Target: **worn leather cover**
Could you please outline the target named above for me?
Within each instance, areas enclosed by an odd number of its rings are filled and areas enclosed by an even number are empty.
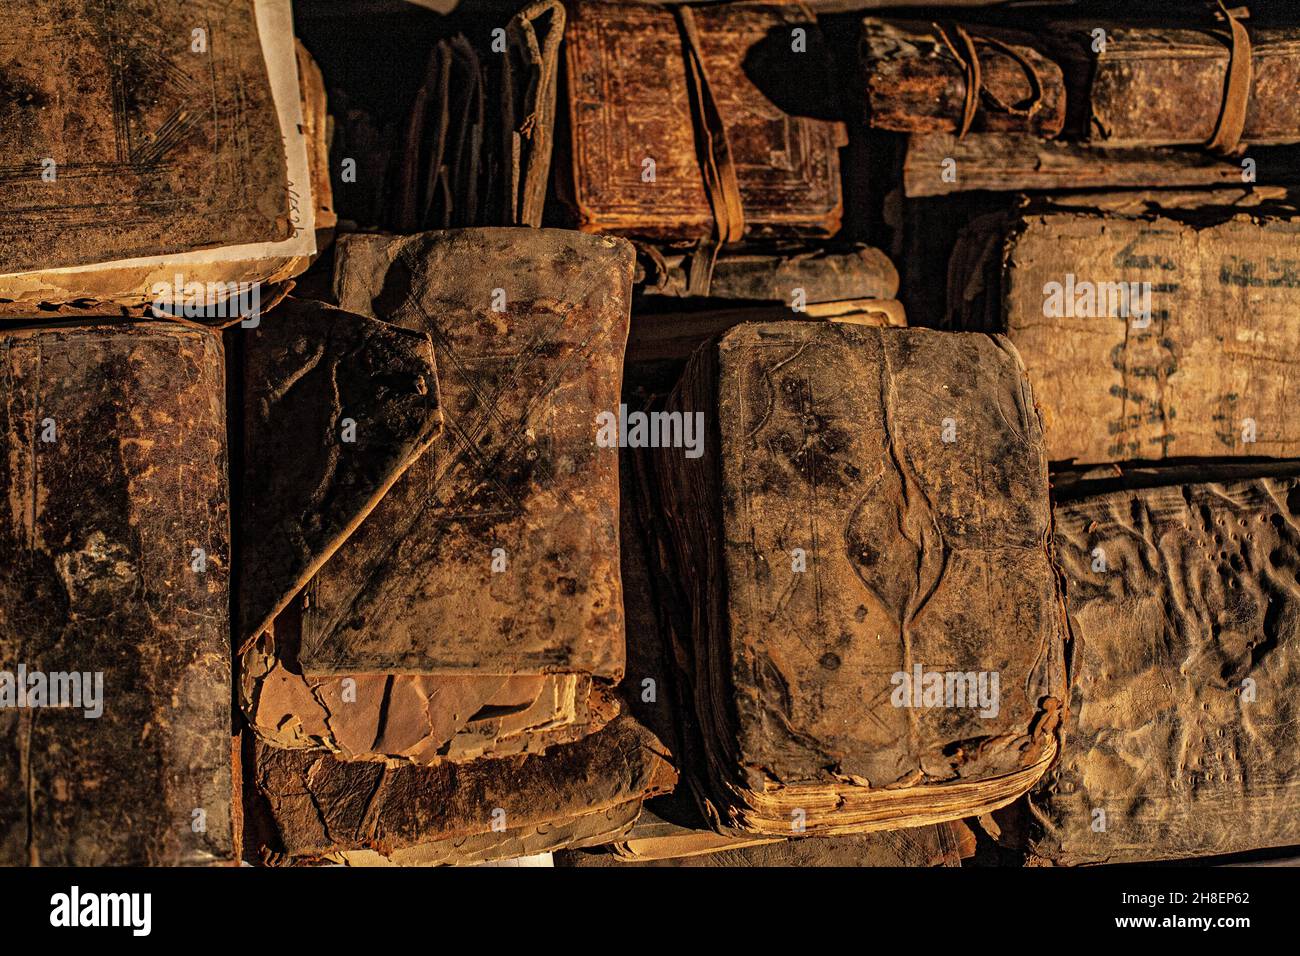
[[[669,239],[703,238],[713,230],[713,218],[700,167],[681,34],[671,9],[610,3],[567,3],[568,17],[565,47],[569,144],[561,184],[583,230]],[[815,118],[804,103],[824,111],[831,96],[818,46],[816,22],[796,6],[754,4],[695,8],[703,62],[735,165],[747,236],[830,235],[838,231],[842,208],[837,148],[845,143],[843,124]],[[792,29],[806,30],[807,52],[792,52]],[[654,160],[654,181],[644,180],[646,158]]]
[[[869,124],[879,129],[910,133],[961,132],[968,92],[965,62],[971,55],[958,29],[967,31],[980,67],[980,79],[970,129],[979,132],[1028,132],[1048,139],[1061,132],[1066,112],[1066,94],[1061,68],[1037,49],[1032,34],[985,26],[958,26],[867,18],[863,22],[861,53],[865,78]]]
[[[1077,134],[1098,145],[1125,147],[1173,145],[1204,145],[1213,138],[1225,98],[1225,80],[1229,67],[1231,40],[1227,25],[1210,26],[1200,29],[1142,26],[1102,21],[1082,21],[1051,25],[1041,34],[1064,69],[1072,106],[1068,125]],[[1294,94],[1300,82],[1300,32],[1295,27],[1259,28],[1242,21],[1250,37],[1252,71],[1240,139],[1252,145],[1300,143],[1300,102]],[[1093,30],[1105,29],[1107,43],[1097,51]]]
[[[1062,759],[1031,796],[1032,816],[1038,825],[1029,845],[1036,854],[1064,864],[1191,858],[1300,843],[1300,757],[1295,730],[1296,687],[1300,679],[1300,588],[1295,575],[1300,564],[1300,479],[1293,477],[1168,486],[1104,494],[1058,506],[1056,513],[1057,552],[1064,577],[1074,648],[1070,713],[1064,725]]]
[[[253,328],[239,330],[244,357],[244,474],[241,513],[244,545],[240,579],[241,640],[257,636],[366,516],[413,461],[426,452],[443,428],[436,365],[429,334],[405,329],[313,302],[289,299]]]
[[[789,835],[798,810],[810,835],[939,823],[1007,803],[1032,785],[1057,751],[1053,729],[1064,695],[1061,609],[1050,559],[1046,461],[1039,423],[1019,359],[1004,338],[826,323],[775,322],[743,324],[695,354],[668,408],[704,414],[708,427],[704,457],[688,460],[680,449],[661,449],[656,460],[669,536],[691,623],[686,645],[677,647],[683,697],[698,719],[700,740],[683,748],[704,810],[716,828]],[[893,676],[916,668],[999,674],[1000,700],[996,715],[978,716],[975,709],[895,707]]]
[[[102,715],[88,718],[83,708],[0,707],[0,861],[6,865],[167,865],[205,863],[232,859],[230,661],[228,611],[230,555],[222,347],[217,335],[176,324],[147,323],[7,331],[0,335],[0,492],[8,504],[0,529],[0,668],[13,678],[15,671],[102,673]]]
[[[267,310],[286,293],[289,280],[306,270],[317,251],[328,243],[335,217],[331,207],[330,169],[325,156],[327,129],[325,94],[322,79],[307,53],[293,38],[291,0],[257,0],[256,10],[262,44],[260,53],[270,80],[274,109],[283,144],[280,151],[287,163],[289,238],[273,242],[256,242],[241,236],[219,247],[177,252],[123,260],[115,248],[107,249],[108,260],[81,266],[54,268],[55,262],[42,261],[39,271],[0,276],[0,316],[56,318],[63,316],[82,318],[109,315],[147,316],[158,297],[158,285],[172,287],[179,272],[185,281],[210,289],[215,300],[225,299],[238,284],[261,283],[261,309]],[[208,324],[219,325],[225,321],[218,317]]]
[[[643,799],[672,789],[677,777],[654,736],[625,716],[577,742],[556,747],[543,756],[526,756],[429,767],[340,760],[320,752],[282,750],[259,743],[256,748],[255,783],[279,845],[269,848],[293,861],[343,854],[343,862],[466,863],[544,852],[568,845],[587,845],[618,837],[632,825]],[[369,850],[378,860],[346,856]]]
[[[957,245],[950,277],[951,314],[958,327],[1004,329],[1024,360],[1044,421],[1050,459],[1082,464],[1195,456],[1297,456],[1300,452],[1289,396],[1300,339],[1294,316],[1300,301],[1300,275],[1295,254],[1300,218],[1290,211],[1155,210],[1131,214],[1077,208],[1071,211],[1031,208],[974,223]],[[1120,283],[1150,283],[1151,322],[1123,314],[1104,289],[1089,303],[1086,287]],[[1048,316],[1049,282],[1061,287],[1062,316]],[[1067,276],[1074,276],[1072,301],[1065,303]]]
[[[5,6],[5,30],[0,41],[0,233],[0,274],[186,251],[228,244],[276,241],[290,236],[289,197],[285,154],[251,0],[200,0],[182,5],[155,0],[108,4],[86,0],[15,0]],[[55,180],[42,177],[45,159],[55,160]],[[204,30],[204,52],[194,52],[195,29]]]
[[[623,619],[618,567],[618,450],[595,446],[595,414],[617,410],[634,253],[627,242],[566,231],[505,228],[449,231],[408,237],[348,236],[339,242],[335,287],[342,307],[432,336],[437,355],[445,436],[415,462],[314,578],[302,630],[301,662],[306,673],[525,674],[575,671],[615,680],[623,669]]]

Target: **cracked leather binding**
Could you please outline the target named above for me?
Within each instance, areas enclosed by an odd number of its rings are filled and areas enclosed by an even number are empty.
[[[581,230],[666,239],[708,239],[718,224],[730,228],[738,212],[747,237],[833,234],[839,230],[842,207],[837,149],[845,143],[843,124],[816,118],[831,99],[815,21],[795,6],[764,5],[696,7],[684,27],[670,8],[582,2],[567,4],[565,85],[568,137],[558,158],[560,198],[573,209]],[[704,170],[717,160],[724,139],[723,160],[712,194]],[[806,31],[807,52],[792,52],[792,30]],[[716,224],[714,210],[723,199],[729,222]],[[734,176],[738,197],[726,186]]]
[[[342,761],[326,753],[282,750],[259,743],[256,747],[255,783],[264,813],[286,862],[330,861],[358,865],[425,865],[481,862],[604,843],[624,835],[638,816],[643,799],[672,790],[677,777],[655,737],[629,717],[620,717],[595,734],[553,749],[544,755],[428,765]]]
[[[1293,476],[1141,489],[1096,495],[1056,507],[1056,551],[1063,574],[1074,652],[1070,709],[1063,723],[1061,759],[1030,796],[1032,852],[1057,863],[1074,864],[1199,857],[1300,843],[1300,754],[1294,729],[1300,638],[1300,527],[1300,480]]]
[[[0,667],[0,840],[0,864],[60,866],[201,864],[233,860],[230,682],[228,611],[230,555],[222,346],[216,334],[173,323],[6,330],[0,337],[0,490],[10,506],[0,527]],[[87,718],[85,706],[36,707],[15,697],[18,667],[31,674],[77,674],[84,703],[98,672],[102,675],[101,715]]]
[[[1300,279],[1293,260],[1300,222],[1291,209],[1165,209],[1163,197],[1152,195],[1120,212],[1099,208],[1107,197],[1062,199],[980,219],[967,228],[954,250],[949,283],[950,315],[957,328],[1004,331],[1024,360],[1043,419],[1050,460],[1084,464],[1197,456],[1300,456],[1289,390],[1300,342],[1294,315],[1300,300]]]
[[[1064,694],[1061,608],[1050,558],[1047,471],[1040,427],[1019,360],[1004,338],[826,323],[773,322],[742,325],[696,353],[667,406],[673,412],[702,413],[706,423],[704,456],[688,460],[681,449],[660,449],[656,461],[671,556],[684,600],[684,624],[672,638],[680,706],[692,709],[699,731],[684,736],[681,755],[703,811],[716,829],[764,834],[838,834],[937,823],[987,811],[1015,799],[1035,782],[1057,752],[1054,730]],[[997,706],[909,707],[898,691],[917,669],[999,678]]]

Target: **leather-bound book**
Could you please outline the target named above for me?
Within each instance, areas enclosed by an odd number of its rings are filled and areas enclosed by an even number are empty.
[[[1300,843],[1300,746],[1294,728],[1300,662],[1296,572],[1300,564],[1300,480],[1293,476],[1113,491],[1059,504],[1055,513],[1057,553],[1064,581],[1074,653],[1069,713],[1063,725],[1061,759],[1030,797],[1029,847],[1036,855],[1065,865],[1214,856]]]
[[[597,414],[618,411],[622,356],[627,336],[633,253],[627,242],[557,230],[494,228],[427,233],[411,237],[351,236],[339,243],[335,285],[341,307],[431,336],[437,357],[444,436],[417,459],[315,577],[302,635],[302,664],[310,672],[525,673],[580,671],[612,680],[622,673],[623,629],[618,567],[618,451],[595,442]]]
[[[1132,147],[1198,144],[1220,153],[1235,152],[1240,145],[1279,145],[1300,142],[1300,102],[1294,94],[1300,82],[1300,29],[1294,26],[1255,27],[1235,9],[1229,20],[1205,18],[1203,27],[1084,21],[1050,24],[1041,35],[1065,73],[1071,107],[1067,123],[1073,134],[1101,146]]]
[[[241,581],[241,704],[259,739],[284,749],[323,748],[345,759],[434,763],[546,751],[601,729],[619,712],[610,689],[623,673],[624,643],[618,545],[618,448],[596,445],[596,415],[617,412],[633,257],[625,241],[523,228],[452,231],[406,238],[345,236],[338,251],[338,288],[348,312],[312,303],[288,303],[243,337],[247,553]]]
[[[1061,198],[976,220],[958,241],[949,273],[950,317],[958,328],[1004,331],[1021,354],[1042,413],[1050,460],[1084,464],[1208,456],[1300,456],[1290,390],[1300,341],[1293,315],[1300,302],[1300,278],[1293,255],[1300,228],[1294,209],[1265,203],[1213,205],[1215,194],[1187,195],[1185,200],[1208,205],[1176,206],[1173,197],[1131,195]]]
[[[910,133],[1019,132],[1050,138],[1061,132],[1066,112],[1066,92],[1060,67],[1036,48],[1034,37],[1028,34],[994,27],[882,20],[868,17],[863,23],[861,55],[867,93],[868,121],[874,128]]]
[[[74,866],[203,864],[233,860],[231,664],[228,618],[230,550],[223,351],[218,335],[178,324],[151,323],[6,330],[0,334],[0,488],[8,504],[0,531],[0,864]]]
[[[843,124],[825,115],[833,96],[816,21],[794,5],[724,5],[684,9],[594,2],[566,3],[564,102],[559,106],[569,133],[560,143],[557,186],[582,230],[665,239],[704,239],[716,234],[726,242],[748,237],[834,234],[839,228],[842,209],[838,148],[846,143]]]
[[[695,353],[665,411],[693,419],[703,432],[702,454],[662,447],[656,455],[661,507],[684,606],[684,627],[673,643],[680,707],[689,709],[699,730],[684,739],[681,757],[706,818],[714,829],[785,836],[838,834],[932,824],[984,812],[1009,802],[1032,786],[1057,753],[1055,730],[1065,694],[1060,603],[1050,554],[1046,456],[1030,390],[1015,351],[1000,337],[816,322],[742,324]]]
[[[154,0],[115,5],[86,0],[18,0],[6,8],[8,28],[0,39],[0,156],[0,315],[55,317],[56,311],[89,316],[129,312],[137,316],[156,301],[174,306],[227,304],[239,283],[279,284],[305,270],[317,249],[316,225],[331,226],[323,85],[306,52],[295,49],[290,0],[210,0],[181,4]]]

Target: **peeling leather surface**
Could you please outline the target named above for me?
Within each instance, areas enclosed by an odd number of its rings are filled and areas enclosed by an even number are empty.
[[[1030,809],[1039,828],[1030,845],[1038,856],[1068,864],[1190,858],[1300,843],[1300,756],[1296,689],[1300,673],[1300,479],[1290,477],[1176,486],[1103,494],[1057,507],[1057,549],[1065,581],[1074,651],[1070,715],[1064,725],[1062,759],[1031,796]],[[1094,571],[1095,548],[1103,549],[1108,571]],[[1094,831],[1095,810],[1105,811],[1105,830]],[[1242,694],[1246,679],[1254,682],[1254,702]]]
[[[674,239],[708,237],[714,224],[698,160],[681,36],[672,11],[662,8],[586,2],[569,4],[565,43],[569,130],[566,176],[581,230]],[[700,37],[701,51],[735,165],[747,236],[832,235],[839,230],[842,211],[838,149],[846,139],[843,124],[809,117],[806,105],[811,98],[822,111],[830,98],[828,81],[819,77],[817,24],[795,6],[760,5],[697,7],[694,14]],[[750,78],[754,58],[773,58],[762,72],[766,82],[797,74],[799,86],[786,82],[780,90],[757,86]],[[790,32],[796,25],[808,30],[808,52],[790,53]],[[641,179],[644,156],[655,160],[655,181],[647,183]],[[801,96],[805,105],[796,116],[778,103]]]
[[[1294,317],[1300,294],[1293,264],[1300,219],[1248,214],[1201,227],[1165,216],[1136,217],[1047,212],[1013,217],[1006,225],[986,225],[1006,237],[1001,254],[989,257],[989,270],[1005,270],[1001,282],[989,271],[985,304],[977,293],[956,307],[966,327],[1004,328],[1024,360],[1043,418],[1050,460],[1086,463],[1196,456],[1298,456],[1300,452],[1290,390],[1300,337]],[[1045,318],[1044,284],[1064,281],[1070,271],[1078,282],[1151,282],[1152,321],[1148,328],[1135,328],[1128,318]],[[1243,442],[1243,419],[1256,421],[1255,442]],[[980,244],[984,229],[975,229],[962,244]]]
[[[424,767],[340,760],[320,752],[288,751],[257,743],[255,778],[259,792],[266,799],[281,845],[272,849],[296,863],[331,857],[354,863],[465,863],[535,853],[617,837],[631,825],[644,798],[671,790],[677,778],[655,737],[631,719],[622,716],[597,733],[553,749],[545,757],[527,756]],[[493,810],[504,810],[503,830],[493,831]]]
[[[251,0],[200,0],[180,6],[153,0],[116,4],[93,0],[10,0],[5,9],[6,32],[0,50],[0,155],[21,166],[21,175],[9,175],[0,197],[0,274],[186,251],[229,244],[283,240],[290,237],[288,175],[278,121]],[[200,59],[190,51],[192,25],[197,21],[208,25],[208,54]],[[54,182],[41,179],[43,157],[58,161]]]
[[[381,673],[315,677],[304,676],[297,660],[302,599],[293,602],[241,657],[240,703],[253,731],[265,742],[287,749],[325,748],[346,759],[405,760],[427,765],[444,759],[462,762],[480,757],[542,752],[554,744],[570,742],[601,727],[618,712],[611,695],[584,674],[526,675],[495,675],[466,672],[461,676]]]
[[[255,328],[239,330],[244,350],[244,477],[242,507],[244,546],[240,580],[241,640],[257,636],[442,431],[442,416],[434,351],[429,336],[316,303],[290,299],[281,304]],[[344,428],[349,419],[355,428],[350,442]]]
[[[1062,623],[1055,576],[1050,562],[1047,472],[1040,427],[1018,357],[1001,337],[809,323],[743,324],[696,354],[668,407],[703,411],[711,423],[705,456],[693,464],[674,449],[657,455],[666,515],[692,621],[689,645],[678,646],[687,701],[701,723],[693,777],[716,827],[788,834],[792,808],[804,808],[808,833],[832,833],[934,823],[1002,806],[1032,785],[1055,753],[1054,725],[1064,694]],[[969,709],[891,707],[891,675],[919,663],[929,670],[996,671],[1000,676],[1000,713],[984,720]],[[956,421],[957,442],[942,444],[943,418]],[[806,550],[807,572],[791,571],[793,548]]]
[[[315,577],[311,605],[304,617],[300,657],[305,673],[529,674],[576,671],[615,681],[623,669],[623,613],[619,574],[617,449],[595,446],[595,414],[618,407],[634,256],[628,242],[561,230],[494,228],[444,231],[408,237],[348,236],[339,240],[335,287],[341,306],[432,336],[437,357],[446,433],[403,476]],[[494,548],[504,550],[505,572],[492,573]],[[491,310],[494,288],[505,294],[504,313]]]
[[[232,857],[228,600],[229,545],[223,355],[217,335],[166,322],[3,332],[0,336],[0,502],[0,667],[103,673],[103,716],[88,720],[81,709],[0,709],[0,863],[7,865],[175,865],[228,860]],[[46,418],[55,419],[56,442],[40,441]],[[192,571],[192,548],[206,553],[206,570]],[[206,831],[193,831],[193,810],[205,811]]]

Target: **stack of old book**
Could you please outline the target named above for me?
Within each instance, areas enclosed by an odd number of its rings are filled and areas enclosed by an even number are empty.
[[[1270,147],[1300,142],[1300,107],[1292,93],[1300,76],[1300,33],[1294,25],[1253,24],[1244,8],[1227,9],[1220,3],[1215,16],[1189,9],[1163,21],[1039,20],[1009,30],[995,18],[988,22],[940,23],[867,18],[863,25],[861,52],[868,124],[877,129],[908,134],[904,179],[907,196],[929,196],[967,190],[1210,186],[1243,181],[1243,153],[1272,167],[1273,178],[1300,174],[1293,155]]]
[[[341,309],[292,301],[244,338],[244,556],[240,573],[240,700],[255,739],[249,741],[254,839],[266,859],[415,863],[468,863],[612,840],[627,832],[646,797],[672,789],[675,773],[656,737],[625,715],[611,689],[624,671],[624,629],[618,546],[618,450],[593,443],[591,423],[602,410],[617,410],[634,259],[629,243],[572,232],[508,228],[343,237],[337,249],[335,289]]]
[[[0,56],[5,92],[0,142],[6,165],[0,171],[0,355],[3,367],[1,484],[13,506],[0,530],[0,863],[34,865],[207,863],[234,859],[239,840],[233,771],[229,610],[232,549],[227,469],[226,364],[218,325],[258,319],[283,282],[304,269],[333,224],[324,156],[325,104],[320,74],[294,39],[288,0],[247,0],[191,10],[178,4],[119,9],[99,3],[23,0],[8,9]]]
[[[1021,810],[1005,820],[1004,840],[1028,847],[1037,859],[1069,864],[1210,856],[1292,844],[1300,840],[1295,798],[1300,782],[1291,714],[1300,676],[1293,663],[1300,635],[1295,605],[1300,468],[1283,460],[1300,456],[1288,384],[1295,374],[1297,287],[1292,260],[1300,216],[1283,194],[1262,189],[1197,193],[1090,194],[1029,201],[971,224],[952,257],[950,318],[955,326],[1003,331],[1022,356],[1044,419],[1046,448],[1057,469],[1055,540],[1072,640],[1071,691],[1060,760]]]

